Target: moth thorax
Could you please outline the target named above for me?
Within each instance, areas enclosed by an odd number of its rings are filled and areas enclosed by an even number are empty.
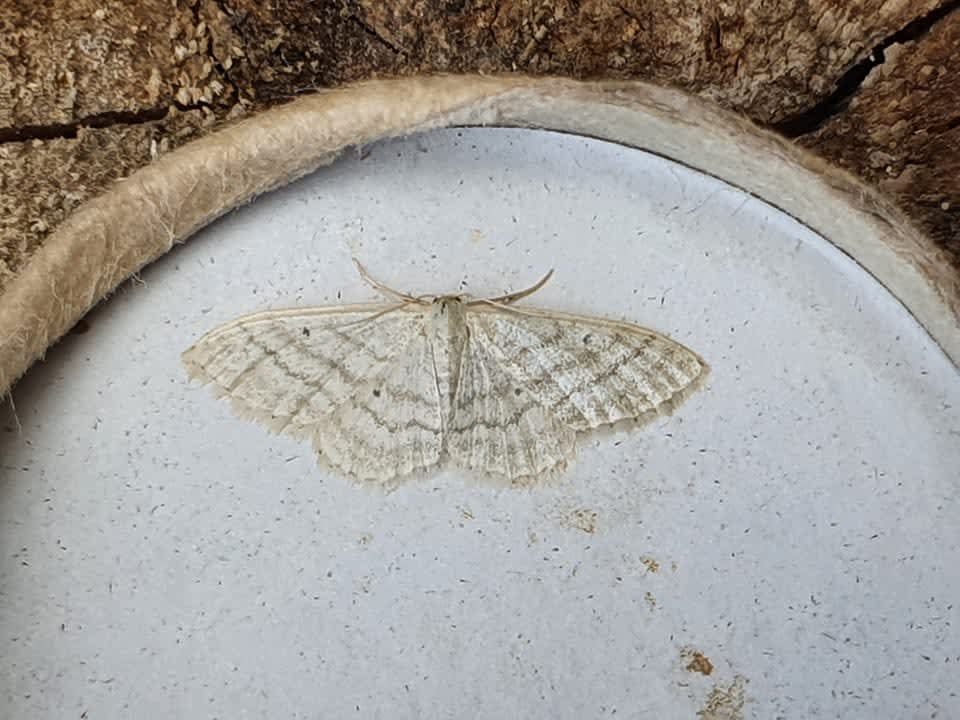
[[[465,314],[467,310],[459,297],[438,297],[431,306],[429,330],[437,376],[438,388],[441,394],[446,400],[444,405],[448,405],[456,392],[459,381],[463,356],[468,337]]]

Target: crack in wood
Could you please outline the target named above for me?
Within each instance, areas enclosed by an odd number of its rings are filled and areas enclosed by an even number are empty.
[[[157,121],[165,118],[172,106],[163,106],[139,111],[108,111],[88,116],[72,122],[40,125],[27,125],[16,127],[0,128],[0,144],[38,140],[65,139],[75,139],[81,128],[99,129],[121,125],[139,125]],[[182,112],[198,108],[191,106],[176,106]]]
[[[865,80],[874,69],[886,61],[885,50],[894,45],[917,41],[932,30],[934,26],[952,13],[960,8],[960,0],[953,0],[944,4],[925,15],[915,19],[899,30],[890,35],[872,49],[865,58],[851,67],[838,81],[833,92],[811,108],[789,119],[772,124],[772,128],[789,138],[794,139],[817,131],[833,117],[843,112],[859,92]]]
[[[377,32],[375,28],[368,24],[355,14],[349,14],[348,20],[358,26],[365,34],[374,39],[374,41],[389,49],[396,55],[407,55],[406,51],[385,38]]]
[[[151,123],[164,119],[173,108],[181,112],[189,112],[212,106],[206,102],[199,102],[186,104],[171,100],[170,104],[139,110],[117,111],[105,111],[64,123],[36,124],[8,127],[0,127],[0,145],[38,140],[76,139],[80,129],[103,129],[116,126],[133,126]],[[233,90],[235,99],[240,98],[240,89],[231,77],[229,72],[214,55],[212,41],[206,54],[223,82]],[[200,16],[200,2],[189,6],[196,27],[204,20]],[[229,19],[235,15],[224,0],[214,0],[215,4]]]

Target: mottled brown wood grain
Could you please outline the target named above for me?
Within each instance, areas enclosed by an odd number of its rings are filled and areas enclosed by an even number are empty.
[[[721,3],[687,0],[278,0],[49,0],[41,3],[7,3],[0,7],[0,290],[14,277],[54,228],[77,206],[155,157],[232,119],[310,90],[374,76],[430,72],[507,71],[580,77],[645,79],[686,89],[764,124],[786,129],[802,143],[889,193],[959,264],[960,142],[958,123],[960,4],[941,1],[823,0],[795,3],[737,0]]]

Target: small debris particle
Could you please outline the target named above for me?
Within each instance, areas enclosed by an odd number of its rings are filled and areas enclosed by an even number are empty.
[[[594,534],[596,527],[598,514],[594,511],[586,508],[578,508],[568,513],[561,518],[561,524],[567,527],[580,530],[588,534]]]
[[[745,690],[747,679],[737,674],[732,683],[727,686],[715,685],[707,699],[703,709],[698,711],[696,715],[706,720],[743,720],[743,707],[746,701]]]
[[[713,664],[704,654],[697,650],[693,650],[687,654],[689,661],[685,668],[691,672],[696,672],[706,676],[712,675],[713,669]]]

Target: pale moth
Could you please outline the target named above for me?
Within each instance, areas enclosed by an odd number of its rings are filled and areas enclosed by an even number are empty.
[[[358,262],[359,274],[392,302],[268,311],[244,316],[210,331],[182,355],[190,377],[212,385],[217,394],[227,396],[240,416],[258,421],[271,430],[310,440],[321,464],[353,480],[393,488],[406,479],[450,464],[501,484],[526,485],[555,476],[575,457],[577,434],[626,421],[636,425],[672,410],[702,383],[709,368],[697,354],[660,333],[629,323],[514,306],[515,302],[541,289],[553,272],[528,289],[496,297],[478,299],[464,294],[411,296],[375,282]]]

